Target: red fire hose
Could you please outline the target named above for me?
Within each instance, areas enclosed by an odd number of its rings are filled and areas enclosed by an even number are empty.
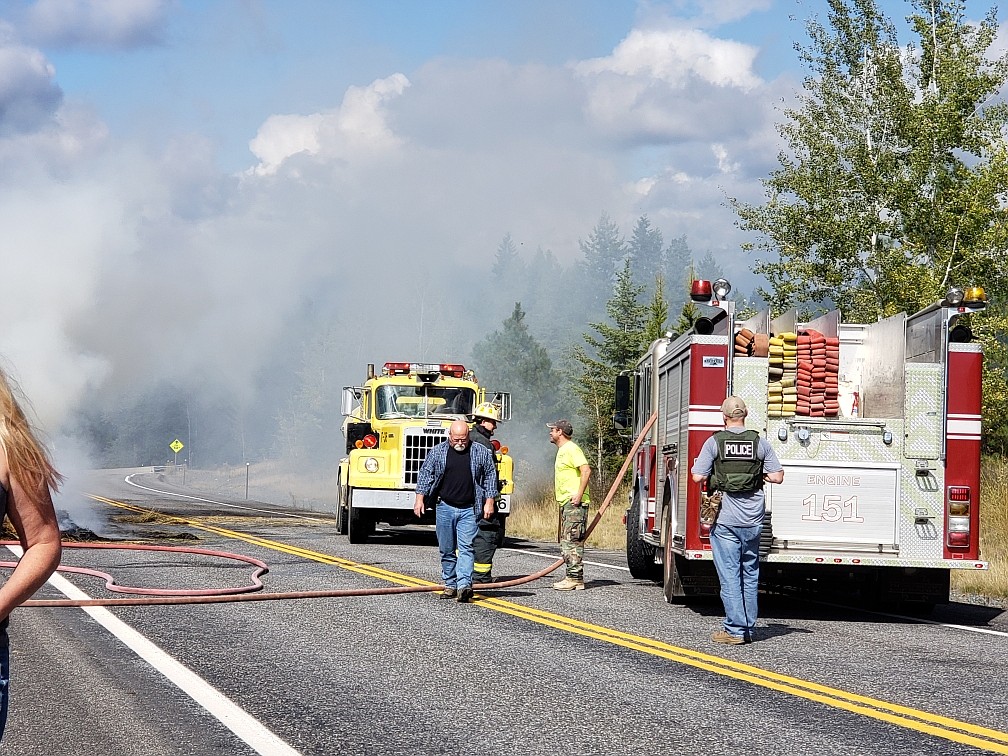
[[[72,607],[195,604],[292,599],[329,598],[433,592],[443,590],[441,585],[399,586],[382,588],[305,591],[273,593],[261,592],[263,585],[259,578],[270,570],[262,560],[229,552],[179,546],[64,543],[64,548],[97,549],[108,549],[186,553],[240,561],[252,565],[255,569],[248,585],[222,589],[165,589],[118,585],[110,574],[94,569],[60,565],[56,571],[96,576],[104,579],[106,588],[116,593],[135,594],[126,598],[80,599],[30,599],[21,605],[27,607]],[[654,413],[646,423],[626,458],[599,510],[585,532],[584,541],[588,538],[609,506],[634,456],[657,417]],[[542,570],[516,579],[485,584],[477,583],[472,587],[481,592],[513,587],[533,582],[549,574],[565,563],[561,558]],[[17,562],[2,561],[0,567],[13,568]],[[19,545],[13,541],[2,541],[0,545]]]

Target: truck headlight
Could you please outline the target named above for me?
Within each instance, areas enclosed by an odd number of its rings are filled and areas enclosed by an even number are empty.
[[[364,461],[364,467],[366,471],[370,473],[374,473],[378,471],[379,467],[379,463],[377,459],[373,457],[367,457]]]

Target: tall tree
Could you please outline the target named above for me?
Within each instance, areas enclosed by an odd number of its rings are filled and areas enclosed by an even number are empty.
[[[654,291],[651,299],[646,308],[643,338],[644,345],[648,345],[652,342],[665,335],[668,330],[667,326],[669,306],[664,293],[664,281],[662,276],[658,275],[655,279]]]
[[[691,269],[692,253],[684,235],[675,238],[670,241],[664,252],[664,273],[663,278],[666,285],[666,293],[671,311],[679,310],[688,300],[692,273]]]
[[[614,292],[605,306],[610,322],[590,323],[597,335],[583,334],[585,345],[576,345],[571,351],[571,357],[576,364],[572,380],[573,391],[582,404],[582,415],[589,425],[584,441],[594,454],[599,483],[605,487],[623,444],[612,423],[612,414],[614,407],[615,378],[619,371],[633,368],[646,346],[647,309],[637,301],[644,287],[634,285],[630,262],[628,258],[617,277]]]
[[[480,382],[492,389],[511,392],[513,420],[498,431],[510,447],[518,451],[517,463],[523,457],[538,456],[542,446],[544,424],[557,418],[562,409],[559,395],[562,389],[562,380],[546,350],[529,331],[526,321],[526,314],[519,302],[515,302],[513,312],[503,323],[501,329],[496,330],[474,345],[472,354]]]
[[[993,9],[979,24],[967,22],[962,0],[915,0],[909,21],[920,42],[905,52],[899,47],[894,26],[873,0],[829,0],[828,23],[808,22],[809,44],[798,49],[809,72],[798,107],[784,111],[788,120],[778,127],[791,151],[779,155],[780,167],[764,181],[767,203],[756,205],[733,200],[741,228],[758,234],[758,247],[774,256],[755,265],[771,284],[761,293],[777,309],[831,299],[847,319],[868,322],[903,311],[913,312],[941,298],[949,284],[970,285],[981,281],[994,296],[1007,293],[1003,252],[1008,245],[1008,224],[1002,199],[1008,192],[1008,107],[998,99],[1008,77],[1008,53],[996,54],[992,47],[999,29]],[[974,327],[994,361],[1004,362],[1004,315],[975,318]],[[997,405],[996,376],[987,370],[984,414],[998,425],[1008,424],[1008,404]]]
[[[583,270],[585,291],[589,292],[592,304],[600,306],[611,291],[621,265],[627,256],[627,246],[617,226],[604,212],[586,241],[580,240],[579,245],[584,258]]]
[[[520,260],[517,248],[514,243],[510,233],[506,233],[497,249],[492,272],[496,278],[510,278],[520,276]]]
[[[627,247],[627,253],[631,263],[631,267],[635,282],[646,283],[648,287],[659,276],[663,274],[663,238],[660,230],[652,226],[647,216],[643,215],[637,220]]]

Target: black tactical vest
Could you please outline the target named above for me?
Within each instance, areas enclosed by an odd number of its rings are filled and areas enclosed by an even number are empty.
[[[731,493],[751,492],[763,489],[763,461],[757,454],[760,435],[756,430],[748,430],[738,433],[725,430],[714,433],[714,438],[717,445],[717,456],[714,462],[710,483],[710,489]]]

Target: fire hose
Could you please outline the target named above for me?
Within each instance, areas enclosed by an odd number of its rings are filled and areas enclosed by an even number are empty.
[[[22,603],[23,607],[73,607],[196,604],[293,599],[330,598],[434,592],[442,590],[441,584],[360,589],[342,589],[286,592],[260,592],[263,587],[260,577],[270,571],[267,564],[255,558],[229,552],[189,547],[134,544],[126,545],[111,543],[91,544],[65,543],[63,548],[98,549],[185,553],[240,561],[255,567],[249,585],[216,589],[168,589],[118,585],[110,574],[95,569],[60,565],[57,572],[89,575],[104,579],[106,588],[112,592],[136,595],[120,598],[65,599],[30,599]],[[635,455],[658,416],[656,412],[648,419],[623,463],[595,517],[586,529],[581,543],[586,541],[611,503]],[[546,576],[564,564],[563,558],[535,573],[510,580],[474,584],[473,589],[481,592],[509,588],[533,582]],[[0,561],[0,567],[10,568],[16,567],[16,562]],[[13,541],[1,541],[0,545],[19,545]]]

